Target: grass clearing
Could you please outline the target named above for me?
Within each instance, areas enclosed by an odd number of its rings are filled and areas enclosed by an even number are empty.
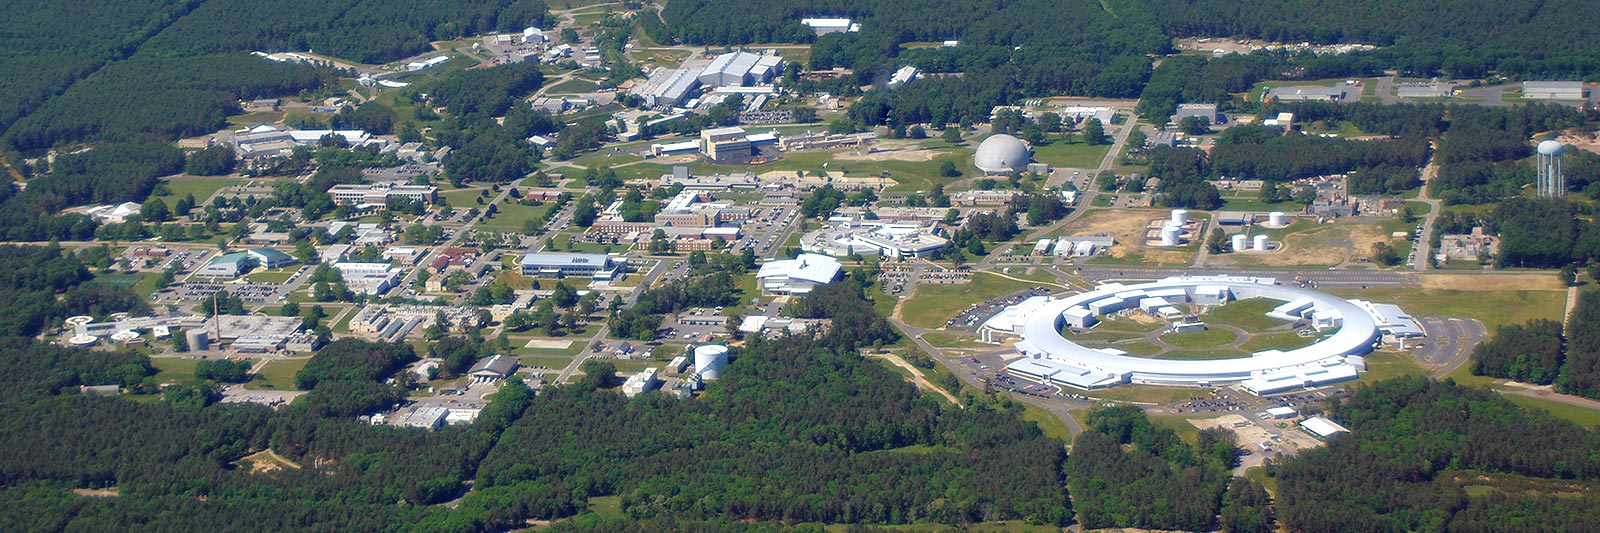
[[[1366,355],[1367,371],[1360,374],[1360,382],[1369,383],[1401,377],[1424,377],[1428,375],[1428,371],[1420,366],[1408,355],[1390,351],[1376,351]]]
[[[1111,145],[1090,145],[1077,139],[1075,135],[1073,139],[1057,138],[1051,142],[1033,147],[1033,156],[1036,161],[1049,164],[1054,168],[1065,168],[1092,169],[1097,168],[1109,150]]]
[[[547,203],[537,206],[527,206],[513,202],[503,202],[497,205],[498,212],[492,218],[481,221],[476,227],[483,231],[491,231],[520,233],[528,220],[541,219],[555,207],[555,203]]]
[[[171,194],[153,197],[163,200],[170,207],[174,207],[176,201],[192,193],[198,206],[208,205],[206,200],[217,191],[243,181],[227,178],[199,178],[184,177],[164,180],[163,182]]]
[[[301,268],[297,265],[288,267],[271,270],[265,270],[249,273],[245,277],[248,281],[260,283],[265,283],[280,284],[286,282]]]
[[[1265,314],[1280,305],[1280,301],[1264,298],[1251,298],[1233,302],[1214,308],[1205,315],[1200,318],[1206,322],[1233,326],[1252,331],[1270,329],[1288,324],[1289,322],[1265,316]]]
[[[1257,335],[1247,340],[1238,347],[1241,351],[1252,353],[1272,349],[1286,351],[1308,346],[1320,339],[1316,336],[1304,337],[1294,332],[1284,332],[1271,334]]]
[[[1449,316],[1478,319],[1483,322],[1487,330],[1493,332],[1501,325],[1522,323],[1539,318],[1562,320],[1566,298],[1559,291],[1517,290],[1475,291],[1385,287],[1368,289],[1324,289],[1327,293],[1346,298],[1359,298],[1379,302],[1396,304],[1414,314]]]
[[[162,357],[158,358],[151,358],[151,365],[158,370],[154,377],[156,383],[167,383],[192,380],[194,376],[194,372],[200,360],[183,357],[176,358],[172,357]]]
[[[1221,329],[1206,329],[1202,330],[1168,333],[1160,336],[1161,341],[1176,347],[1191,348],[1205,348],[1225,345],[1238,340],[1238,335],[1229,330]]]
[[[1102,400],[1106,400],[1163,405],[1198,396],[1205,396],[1206,389],[1183,387],[1169,387],[1146,385],[1122,385],[1108,389],[1093,391],[1076,391],[1081,395]]]
[[[932,329],[942,327],[946,321],[971,305],[1031,288],[1033,283],[1017,281],[986,272],[975,272],[970,283],[947,285],[919,284],[915,289],[915,293],[902,309],[902,317],[906,323],[917,327]]]
[[[1181,440],[1191,445],[1198,444],[1199,429],[1186,418],[1177,416],[1167,416],[1157,415],[1148,417],[1152,424],[1156,426],[1173,430]]]
[[[597,83],[583,78],[573,77],[566,81],[557,84],[547,89],[545,94],[562,94],[587,93],[596,91],[600,87]]]
[[[251,381],[244,385],[247,389],[295,390],[295,375],[309,362],[310,357],[276,360],[265,363],[255,375]]]
[[[1027,421],[1033,422],[1039,426],[1046,436],[1059,439],[1066,443],[1071,443],[1073,438],[1066,423],[1054,414],[1042,408],[1026,403],[1021,403],[1024,407],[1022,418]]]
[[[1501,394],[1504,398],[1524,408],[1543,411],[1555,417],[1570,421],[1590,429],[1600,427],[1600,410],[1591,409],[1546,399],[1514,394]]]

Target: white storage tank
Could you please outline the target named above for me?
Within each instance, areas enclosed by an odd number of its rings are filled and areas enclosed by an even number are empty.
[[[1268,239],[1266,235],[1257,235],[1253,237],[1253,249],[1256,251],[1268,251]]]
[[[189,350],[196,351],[200,351],[209,349],[210,342],[209,335],[202,329],[192,329],[184,332],[186,341],[188,345]]]
[[[1176,246],[1180,244],[1181,227],[1174,225],[1167,225],[1162,228],[1160,236],[1161,246]]]
[[[1286,226],[1285,213],[1276,211],[1269,213],[1269,225],[1277,227]]]
[[[728,348],[720,345],[703,345],[694,349],[695,363],[695,373],[705,381],[714,381],[719,379],[721,370],[728,364]]]
[[[1232,250],[1236,252],[1246,250],[1248,236],[1241,233],[1240,234],[1236,234],[1231,237],[1231,244]]]
[[[1172,225],[1179,226],[1181,227],[1187,223],[1187,210],[1183,209],[1173,209],[1170,214],[1170,220]]]

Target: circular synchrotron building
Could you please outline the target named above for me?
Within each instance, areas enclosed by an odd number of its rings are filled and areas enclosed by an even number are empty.
[[[1282,285],[1269,278],[1211,277],[1176,277],[1140,284],[1105,284],[1090,292],[1062,297],[1035,297],[1011,307],[987,321],[984,327],[1021,336],[1015,347],[1022,357],[1006,366],[1010,373],[1036,381],[1090,390],[1130,383],[1190,386],[1211,386],[1236,383],[1255,394],[1268,394],[1353,379],[1365,368],[1364,358],[1382,339],[1386,328],[1415,329],[1414,322],[1391,305],[1380,309],[1367,302],[1348,300],[1308,289]],[[1166,318],[1181,316],[1175,304],[1223,305],[1231,300],[1262,298],[1283,302],[1266,315],[1285,320],[1306,322],[1326,335],[1313,345],[1287,350],[1265,350],[1246,357],[1209,360],[1168,360],[1137,357],[1109,348],[1091,348],[1077,344],[1060,333],[1064,327],[1091,328],[1100,317],[1121,312],[1143,312]]]

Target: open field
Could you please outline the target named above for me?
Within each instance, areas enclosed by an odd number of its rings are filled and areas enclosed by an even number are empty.
[[[970,283],[947,285],[917,284],[914,294],[902,308],[902,318],[906,323],[916,327],[932,329],[942,327],[946,321],[972,305],[1033,287],[1034,283],[1013,280],[986,272],[975,272]],[[1028,276],[1012,275],[1028,280]]]
[[[246,275],[244,278],[250,281],[260,283],[266,283],[281,284],[288,281],[301,267],[297,265],[271,270],[259,270]]]
[[[1187,387],[1167,387],[1148,385],[1123,385],[1112,388],[1094,391],[1073,391],[1084,396],[1104,400],[1157,404],[1163,405],[1198,396],[1204,396],[1208,394],[1206,389]]]
[[[1390,242],[1398,247],[1401,243],[1390,238],[1388,229],[1383,225],[1374,224],[1339,223],[1317,227],[1309,221],[1298,221],[1286,232],[1282,230],[1262,230],[1270,239],[1284,244],[1282,249],[1266,253],[1254,252],[1229,253],[1211,256],[1209,260],[1212,265],[1277,267],[1283,266],[1331,267],[1353,258],[1371,256],[1372,245],[1378,242]]]
[[[599,85],[592,81],[582,78],[574,77],[550,87],[546,90],[546,94],[562,94],[585,93],[592,92],[598,89]]]
[[[193,380],[194,372],[199,360],[185,357],[161,357],[151,359],[151,363],[158,371],[154,377],[156,383],[166,383]]]
[[[302,358],[274,360],[265,364],[252,380],[245,384],[245,388],[256,389],[295,390],[295,374],[305,367],[311,357]]]
[[[1303,337],[1294,332],[1277,333],[1254,336],[1240,345],[1239,349],[1245,352],[1252,353],[1272,349],[1286,351],[1310,345],[1320,339],[1315,336]]]
[[[1565,305],[1565,295],[1560,291],[1521,290],[1479,291],[1384,287],[1368,289],[1327,289],[1323,292],[1347,298],[1361,298],[1377,302],[1397,304],[1407,311],[1419,315],[1436,315],[1479,319],[1491,333],[1501,325],[1525,322],[1537,318],[1561,320]]]
[[[1359,381],[1368,383],[1401,377],[1426,377],[1428,372],[1414,361],[1409,354],[1404,354],[1387,350],[1371,352],[1366,357],[1367,371],[1361,373]]]
[[[526,221],[542,217],[555,207],[555,203],[548,203],[538,206],[527,206],[517,203],[503,202],[497,205],[498,212],[490,219],[485,220],[476,226],[479,230],[518,233],[522,231]]]
[[[1264,298],[1250,298],[1215,307],[1200,319],[1207,322],[1234,326],[1248,330],[1262,330],[1287,325],[1286,321],[1265,316],[1265,314],[1275,308],[1283,302]]]
[[[1558,418],[1564,419],[1592,429],[1600,426],[1600,410],[1591,409],[1559,402],[1542,398],[1538,398],[1515,394],[1502,394],[1504,398],[1524,408],[1541,410]]]
[[[1234,332],[1223,329],[1206,329],[1204,330],[1172,333],[1168,333],[1160,336],[1161,341],[1176,347],[1191,348],[1207,348],[1225,345],[1238,340],[1238,336]]]
[[[1023,402],[1024,410],[1022,419],[1033,422],[1039,426],[1046,436],[1060,439],[1066,443],[1072,443],[1072,437],[1065,422],[1053,414],[1043,409]]]
[[[1049,164],[1053,168],[1096,169],[1110,148],[1110,145],[1088,145],[1075,137],[1070,140],[1062,138],[1058,138],[1049,143],[1033,147],[1033,157],[1036,161]]]
[[[1542,273],[1498,273],[1491,275],[1468,275],[1434,274],[1422,277],[1422,286],[1426,289],[1465,291],[1521,291],[1525,290],[1561,292],[1565,290],[1559,278],[1554,274]]]
[[[168,179],[161,181],[172,194],[161,196],[151,196],[160,199],[167,203],[169,207],[175,207],[175,203],[186,195],[190,194],[194,196],[197,205],[207,205],[206,200],[217,191],[229,186],[244,183],[244,180],[218,177],[185,177],[174,179]]]
[[[1063,235],[1094,235],[1105,234],[1113,236],[1117,243],[1105,256],[1090,260],[1096,262],[1113,262],[1152,265],[1183,265],[1191,262],[1197,249],[1197,243],[1171,249],[1165,249],[1145,246],[1145,225],[1151,220],[1167,218],[1169,211],[1161,209],[1096,209],[1069,225]]]

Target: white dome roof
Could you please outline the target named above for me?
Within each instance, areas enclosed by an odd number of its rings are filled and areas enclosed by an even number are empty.
[[[1537,145],[1537,149],[1538,153],[1546,155],[1557,155],[1563,152],[1564,147],[1560,142],[1553,140],[1546,140]]]
[[[985,139],[978,147],[974,157],[975,166],[988,173],[1007,173],[1024,170],[1030,161],[1029,150],[1022,141],[1010,135],[998,134]]]

